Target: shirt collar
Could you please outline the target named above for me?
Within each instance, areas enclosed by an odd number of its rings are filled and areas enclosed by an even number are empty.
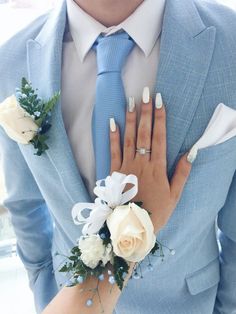
[[[117,26],[107,27],[96,20],[84,11],[72,0],[67,0],[67,10],[70,32],[79,54],[80,59],[83,62],[86,55],[92,46],[97,37],[102,33],[109,35],[122,29],[128,33],[147,57],[151,52],[161,32],[165,5],[165,0],[144,0],[131,15]]]

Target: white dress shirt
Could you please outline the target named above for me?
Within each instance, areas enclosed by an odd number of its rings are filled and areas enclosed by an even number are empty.
[[[127,98],[134,95],[139,118],[140,114],[140,104],[143,88],[148,85],[153,96],[156,80],[159,59],[160,41],[160,37],[165,4],[165,0],[145,0],[140,5],[128,18],[118,25],[107,28],[89,15],[84,11],[72,0],[67,0],[69,30],[65,35],[63,45],[62,78],[62,114],[66,130],[78,168],[85,184],[93,200],[94,196],[93,190],[95,186],[96,179],[95,174],[95,159],[93,149],[91,122],[95,98],[96,78],[97,71],[96,54],[91,48],[97,37],[102,33],[109,35],[117,31],[122,29],[130,35],[136,44],[129,56],[122,70],[122,77]]]

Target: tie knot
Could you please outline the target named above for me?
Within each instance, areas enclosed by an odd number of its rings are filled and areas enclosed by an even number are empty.
[[[134,46],[134,42],[125,31],[120,33],[116,33],[108,36],[99,35],[92,48],[97,52],[97,59],[98,75],[107,72],[121,72],[121,70],[127,57],[131,51]]]

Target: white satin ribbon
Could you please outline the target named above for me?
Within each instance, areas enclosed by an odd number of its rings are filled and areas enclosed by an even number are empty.
[[[113,209],[118,206],[126,203],[132,199],[136,195],[138,191],[138,180],[136,176],[131,174],[127,175],[117,172],[113,172],[111,176],[107,176],[106,179],[98,180],[94,189],[94,193],[98,196],[95,200],[95,203],[76,203],[72,209],[72,216],[75,224],[79,225],[81,224],[85,224],[82,230],[83,235],[90,234],[94,234],[98,232],[105,222],[107,218],[112,212]],[[124,189],[127,183],[135,185],[130,189],[123,193]],[[83,216],[83,211],[88,208],[90,211],[88,218]]]

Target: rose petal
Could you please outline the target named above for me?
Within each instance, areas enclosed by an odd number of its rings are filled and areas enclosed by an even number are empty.
[[[4,102],[0,104],[0,124],[4,129],[8,136],[15,141],[22,144],[28,144],[30,140],[34,137],[38,129],[38,125],[34,121],[30,115],[23,109],[17,101],[14,95],[7,98]]]
[[[129,213],[130,212],[130,208],[128,206],[124,205],[122,206],[117,206],[110,215],[107,219],[107,225],[109,230],[112,235],[116,236],[117,232],[117,231],[119,228],[119,226]],[[116,219],[113,219],[114,218]]]

